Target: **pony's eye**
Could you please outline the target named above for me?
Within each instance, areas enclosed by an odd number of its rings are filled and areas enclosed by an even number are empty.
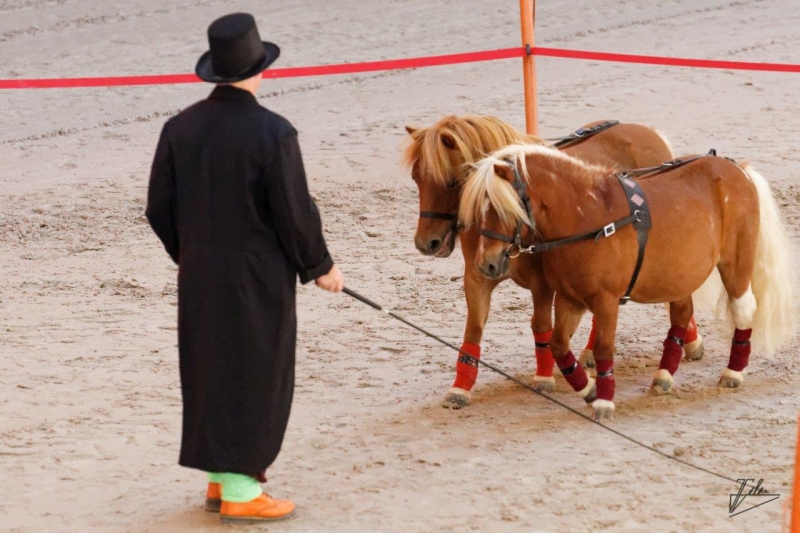
[[[458,185],[458,181],[456,180],[451,180],[446,186],[446,188],[449,190],[455,189]]]

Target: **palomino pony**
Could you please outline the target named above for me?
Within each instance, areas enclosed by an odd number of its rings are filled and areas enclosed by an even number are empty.
[[[751,334],[770,353],[794,336],[797,324],[796,296],[798,281],[792,265],[792,248],[766,180],[748,166],[712,154],[676,160],[635,181],[609,167],[589,165],[548,147],[516,145],[505,148],[480,162],[464,187],[460,209],[461,222],[480,226],[481,235],[476,256],[476,267],[492,279],[500,279],[510,269],[523,269],[535,256],[541,259],[546,281],[555,292],[555,326],[550,349],[566,381],[593,407],[597,419],[614,415],[613,357],[619,305],[625,298],[644,303],[669,302],[671,325],[652,388],[668,393],[679,363],[687,326],[693,311],[691,296],[717,268],[735,328],[728,366],[721,372],[720,387],[740,387],[749,358]],[[594,314],[597,329],[594,351],[598,380],[589,378],[570,350],[570,340],[586,308]],[[518,260],[508,259],[523,251]]]
[[[497,117],[471,115],[463,117],[447,116],[431,127],[419,129],[407,128],[412,140],[404,156],[419,190],[420,212],[414,243],[421,253],[438,257],[448,257],[455,247],[456,237],[460,238],[465,265],[464,283],[467,306],[467,320],[461,350],[480,358],[480,343],[489,312],[491,293],[503,278],[490,280],[480,274],[474,266],[479,234],[476,228],[468,228],[459,234],[456,220],[461,190],[471,165],[486,155],[514,143],[543,144],[539,138],[522,134]],[[595,122],[584,127],[566,140],[563,152],[588,162],[607,165],[617,168],[630,168],[659,164],[673,157],[668,144],[662,136],[650,128],[635,124],[618,124],[610,122]],[[552,390],[554,363],[548,345],[552,329],[552,291],[529,275],[525,286],[532,291],[535,312],[531,324],[536,344],[537,369],[534,382],[541,390]],[[477,377],[477,362],[462,356],[457,363],[457,376],[445,400],[445,407],[461,408],[469,403],[471,390]],[[685,348],[687,359],[700,359],[704,350],[692,318]],[[581,359],[591,356],[594,330]]]

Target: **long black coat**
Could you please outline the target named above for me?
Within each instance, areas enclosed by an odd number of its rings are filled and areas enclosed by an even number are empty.
[[[319,213],[309,194],[296,132],[288,121],[260,106],[249,92],[219,85],[206,100],[202,100],[168,121],[164,126],[153,163],[148,193],[147,218],[173,260],[178,264],[178,317],[180,370],[183,398],[183,431],[179,464],[212,472],[233,472],[256,476],[274,461],[281,447],[293,397],[296,332],[295,292],[297,276],[305,283],[329,272],[333,264],[323,238]]]

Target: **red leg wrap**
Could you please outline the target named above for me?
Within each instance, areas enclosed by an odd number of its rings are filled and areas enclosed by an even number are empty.
[[[543,377],[552,377],[555,363],[549,344],[553,331],[552,329],[546,332],[540,333],[533,332],[536,345],[535,352],[537,363],[536,375]]]
[[[750,340],[752,329],[743,330],[735,329],[729,362],[728,369],[739,372],[744,370],[748,364],[751,350]]]
[[[676,372],[683,354],[682,349],[686,336],[686,329],[678,326],[672,326],[669,331],[667,339],[664,342],[664,347],[660,364],[658,369],[665,369],[673,376]]]
[[[566,381],[570,384],[575,391],[579,392],[586,388],[588,384],[588,377],[583,367],[575,358],[571,350],[564,358],[556,361],[561,372]]]
[[[594,351],[594,346],[596,339],[596,333],[595,320],[593,316],[592,321],[592,325],[590,333],[589,338],[585,347],[585,350],[589,350]]]
[[[476,381],[478,373],[477,362],[470,360],[461,353],[457,363],[457,375],[453,387],[459,388],[470,391]],[[468,353],[476,359],[480,359],[481,347],[478,345],[470,343],[463,343],[461,347],[461,351]]]
[[[613,373],[613,360],[596,360],[597,378],[596,377],[597,399],[613,401],[615,390],[615,379]]]
[[[694,316],[692,316],[688,325],[686,331],[685,343],[691,343],[697,340],[698,336],[698,331],[696,322]]]

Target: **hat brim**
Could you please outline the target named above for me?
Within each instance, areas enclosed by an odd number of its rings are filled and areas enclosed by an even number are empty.
[[[204,81],[211,83],[232,83],[244,80],[254,76],[258,74],[270,66],[280,56],[280,48],[273,43],[262,41],[265,51],[265,56],[262,61],[246,72],[234,77],[227,77],[219,76],[214,72],[211,57],[211,53],[209,50],[201,56],[197,63],[195,70],[196,75]]]

